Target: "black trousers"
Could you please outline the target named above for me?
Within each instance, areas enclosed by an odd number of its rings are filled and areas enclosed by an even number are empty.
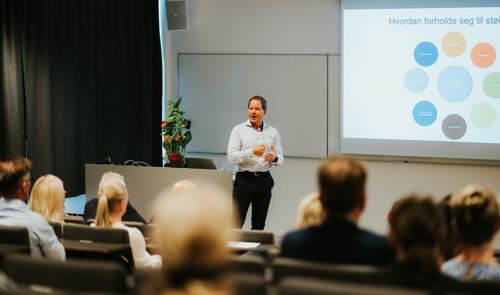
[[[249,206],[252,204],[252,230],[264,230],[268,210],[272,194],[272,189],[274,185],[274,181],[270,173],[262,173],[258,176],[254,176],[254,172],[237,172],[233,188],[233,202],[236,212],[233,212],[233,222],[237,227],[241,228],[245,220]]]

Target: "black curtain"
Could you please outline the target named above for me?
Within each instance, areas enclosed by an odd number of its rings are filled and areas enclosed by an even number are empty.
[[[27,140],[27,156],[33,161],[35,178],[50,173],[59,177],[66,183],[67,196],[74,196],[85,192],[85,180],[84,163],[103,162],[108,155],[114,163],[122,163],[129,159],[148,163],[154,166],[161,166],[161,145],[159,139],[161,116],[161,58],[158,19],[158,2],[154,0],[30,0],[7,0],[2,4],[5,15],[16,14],[2,23],[1,32],[9,30],[13,33],[2,39],[2,43],[13,44],[2,60],[11,61],[7,66],[1,60],[3,72],[0,77],[2,96],[1,118],[17,109],[16,123],[10,123],[7,132],[0,133],[1,157],[22,153],[15,143]],[[11,55],[21,57],[12,61]],[[24,127],[25,133],[17,132]],[[5,92],[4,88],[15,90]]]

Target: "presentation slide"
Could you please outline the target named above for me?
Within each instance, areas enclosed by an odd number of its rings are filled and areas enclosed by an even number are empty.
[[[342,94],[342,129],[341,152],[376,154],[467,158],[500,159],[500,121],[496,118],[500,110],[500,65],[496,52],[500,52],[500,7],[449,8],[357,9],[343,9]]]

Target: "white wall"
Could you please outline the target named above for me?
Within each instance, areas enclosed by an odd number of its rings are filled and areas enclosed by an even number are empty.
[[[177,54],[182,53],[216,53],[227,54],[234,53],[257,54],[340,54],[340,0],[188,0],[190,24],[190,30],[182,32],[167,31],[165,40],[167,99],[177,97]],[[367,163],[369,171],[368,192],[368,206],[361,220],[361,225],[383,234],[387,231],[386,214],[394,201],[403,194],[413,191],[429,192],[439,198],[469,183],[476,182],[492,185],[499,192],[500,167],[379,162],[371,161]],[[293,227],[299,200],[308,193],[316,189],[315,175],[320,160],[308,159],[287,158],[283,167],[274,168],[272,172],[275,181],[274,196],[270,208],[266,229],[281,235]],[[219,167],[232,169],[223,155],[209,155],[199,154],[198,157],[212,157]],[[331,95],[338,95],[339,89],[329,89]],[[329,144],[338,143],[338,139],[332,139]],[[496,245],[500,248],[500,240]]]

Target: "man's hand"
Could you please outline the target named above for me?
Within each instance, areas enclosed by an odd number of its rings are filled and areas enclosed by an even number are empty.
[[[271,162],[275,160],[276,157],[274,153],[274,145],[271,146],[271,151],[265,155],[265,161]]]
[[[265,144],[260,144],[253,148],[253,154],[258,156],[262,156],[264,153],[266,146]]]

